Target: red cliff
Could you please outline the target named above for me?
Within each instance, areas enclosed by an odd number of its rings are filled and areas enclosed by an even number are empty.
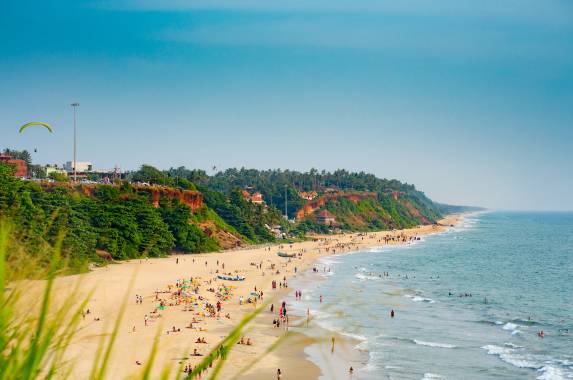
[[[138,193],[148,195],[150,200],[154,207],[159,207],[160,198],[166,198],[170,200],[177,199],[182,203],[186,205],[195,211],[203,206],[203,196],[199,191],[191,190],[185,190],[159,186],[145,186],[131,185],[132,189]],[[74,185],[71,183],[42,182],[41,185],[47,192],[56,187],[65,187],[70,189],[74,189],[91,198],[94,189],[101,185],[93,184],[86,184]],[[117,188],[119,185],[108,185]]]
[[[301,219],[305,217],[314,213],[318,209],[323,206],[329,201],[340,199],[346,199],[353,202],[357,202],[361,200],[370,199],[377,199],[377,193],[373,192],[355,192],[353,193],[338,193],[326,194],[320,197],[306,203],[297,211],[296,216],[297,219]]]
[[[159,207],[160,198],[166,198],[170,200],[176,199],[189,207],[194,211],[195,211],[203,206],[203,197],[200,192],[193,190],[186,190],[157,186],[132,186],[139,193],[146,193],[150,194],[152,203],[155,208]]]

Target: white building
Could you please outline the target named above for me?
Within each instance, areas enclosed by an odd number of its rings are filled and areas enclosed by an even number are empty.
[[[45,170],[46,174],[49,178],[50,174],[55,173],[65,175],[67,175],[67,171],[63,169],[58,168],[56,165],[46,165]]]
[[[76,171],[79,172],[90,172],[93,170],[93,166],[91,162],[84,162],[76,161]],[[68,172],[73,172],[74,170],[73,165],[73,161],[69,161],[64,164],[64,169]]]

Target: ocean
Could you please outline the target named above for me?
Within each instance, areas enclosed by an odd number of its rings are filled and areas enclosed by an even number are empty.
[[[443,233],[426,236],[414,244],[379,248],[320,259],[316,266],[318,273],[310,271],[300,274],[291,284],[291,288],[302,290],[303,300],[288,299],[291,310],[304,316],[309,308],[314,322],[321,327],[355,338],[361,358],[352,379],[573,379],[573,213],[542,213],[486,212],[468,215],[458,226]],[[321,367],[333,365],[311,349],[307,353]],[[339,379],[350,378],[342,369]],[[322,378],[333,378],[332,372]],[[544,338],[537,336],[540,331],[544,332]],[[389,317],[392,309],[395,313],[394,318]]]

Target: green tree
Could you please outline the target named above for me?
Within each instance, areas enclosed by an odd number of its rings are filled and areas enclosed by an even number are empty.
[[[57,172],[52,172],[49,174],[49,178],[57,182],[68,182],[69,179],[68,178],[65,174]]]
[[[187,206],[176,200],[172,202],[162,202],[160,208],[163,220],[168,226],[175,240],[175,246],[177,250],[188,253],[205,252],[213,251],[219,249],[219,245],[215,240],[208,236],[199,228],[195,225],[190,223],[191,215],[191,209]]]
[[[130,179],[133,182],[147,182],[151,184],[169,185],[172,181],[163,172],[156,168],[150,165],[142,165],[139,170],[131,174]]]

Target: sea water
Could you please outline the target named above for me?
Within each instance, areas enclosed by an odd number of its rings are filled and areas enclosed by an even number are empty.
[[[352,377],[356,379],[573,379],[573,213],[524,213],[488,212],[467,216],[460,225],[443,233],[427,236],[413,244],[379,248],[321,259],[316,265],[318,272],[309,271],[298,276],[290,286],[303,292],[303,300],[288,299],[292,309],[304,316],[309,309],[314,322],[325,328],[357,339],[355,350],[361,352],[365,358]],[[310,352],[312,360],[322,367],[330,364]],[[345,371],[338,378],[349,378]],[[544,331],[544,339],[538,336],[539,331]],[[395,310],[395,318],[390,317],[391,310]]]

